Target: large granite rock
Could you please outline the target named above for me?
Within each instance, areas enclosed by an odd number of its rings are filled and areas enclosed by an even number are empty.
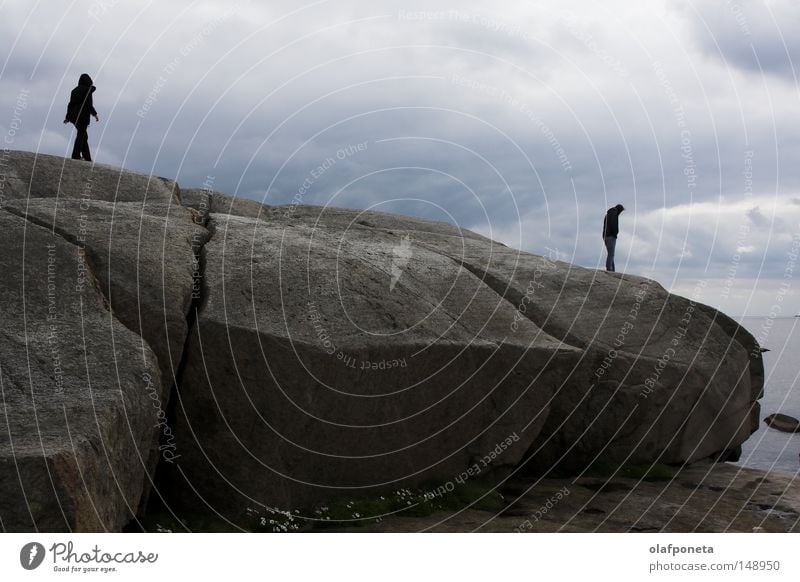
[[[48,230],[9,213],[0,210],[0,268],[4,274],[0,290],[0,378],[2,430],[0,434],[0,525],[4,531],[118,531],[137,511],[155,463],[148,453],[157,445],[156,415],[150,395],[161,395],[158,364],[151,350],[113,317],[79,248]]]
[[[193,491],[218,511],[232,516],[254,505],[304,506],[339,494],[424,481],[450,480],[473,466],[485,477],[496,467],[517,465],[546,420],[552,395],[578,363],[581,350],[559,343],[527,319],[511,334],[514,308],[462,266],[403,237],[358,225],[349,231],[211,214],[212,239],[204,246],[204,298],[188,346],[186,368],[179,387],[178,448],[182,454],[175,467],[188,482],[180,499],[197,506],[188,493]],[[449,234],[451,226],[418,223]]]
[[[207,190],[179,190],[174,181],[49,156],[11,152],[0,169],[0,223],[4,279],[0,284],[0,385],[7,430],[0,439],[0,526],[5,530],[117,530],[144,508],[158,460],[164,502],[217,513],[234,522],[251,506],[306,508],[324,499],[419,485],[501,477],[522,467],[536,473],[659,462],[680,464],[730,454],[756,429],[764,376],[760,350],[754,339],[729,318],[702,303],[672,295],[652,281],[633,276],[600,272],[518,251],[449,224],[383,213],[296,205],[269,206]]]
[[[169,395],[181,362],[193,297],[199,297],[200,265],[196,256],[208,236],[195,211],[177,205],[177,186],[170,181],[59,158],[14,152],[4,166],[2,219],[14,227],[4,230],[5,259],[2,303],[4,331],[0,362],[4,376],[5,416],[11,430],[0,446],[4,495],[0,495],[0,523],[5,530],[119,530],[144,507],[160,455],[167,459],[174,454],[174,440],[167,417]],[[54,244],[54,256],[43,254],[43,239]]]
[[[205,275],[204,301],[189,342],[186,373],[180,385],[181,412],[177,422],[181,473],[189,482],[178,490],[197,493],[201,501],[228,516],[251,505],[307,506],[321,499],[384,487],[453,480],[511,433],[522,439],[476,474],[484,476],[495,468],[525,461],[534,472],[578,471],[591,464],[685,463],[733,450],[753,432],[762,382],[760,356],[750,349],[751,336],[708,307],[668,293],[654,281],[585,269],[514,250],[450,225],[380,213],[298,206],[260,208],[256,218],[209,213],[214,238],[204,247]]]

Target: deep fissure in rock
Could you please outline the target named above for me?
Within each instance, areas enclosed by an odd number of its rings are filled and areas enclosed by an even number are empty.
[[[153,511],[168,512],[177,518],[172,511],[169,504],[170,483],[176,474],[172,464],[161,452],[170,446],[170,439],[174,440],[174,428],[176,423],[178,400],[178,393],[187,365],[190,339],[197,323],[198,314],[202,307],[206,294],[205,273],[206,269],[205,246],[214,236],[215,227],[206,215],[201,225],[206,231],[206,235],[196,239],[200,231],[193,233],[192,247],[197,267],[193,271],[191,303],[186,316],[187,331],[180,360],[174,374],[174,381],[170,388],[165,409],[166,425],[169,429],[170,437],[163,428],[159,432],[159,456],[152,482],[153,486],[150,493],[140,506],[137,514],[127,527],[125,531],[144,531],[145,529],[140,520],[148,513]],[[180,456],[179,450],[175,458]]]

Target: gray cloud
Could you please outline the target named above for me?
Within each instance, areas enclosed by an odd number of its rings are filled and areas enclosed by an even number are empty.
[[[765,227],[769,226],[769,221],[761,212],[758,206],[755,206],[747,211],[746,215],[755,226],[760,227]]]
[[[796,80],[800,65],[800,6],[791,0],[704,0],[692,3],[696,13],[689,16],[692,26],[694,39],[704,52],[722,60],[729,65],[749,72],[773,74],[792,80]]]

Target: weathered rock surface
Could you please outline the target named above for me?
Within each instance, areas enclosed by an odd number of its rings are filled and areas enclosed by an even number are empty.
[[[41,227],[0,210],[0,267],[5,276],[0,287],[0,387],[2,394],[0,445],[0,524],[4,531],[117,531],[132,518],[148,485],[154,462],[148,457],[158,438],[153,429],[156,419],[147,390],[151,381],[160,392],[158,366],[152,351],[112,316],[78,248]]]
[[[206,267],[204,301],[190,344],[187,371],[180,391],[182,410],[178,424],[182,469],[205,502],[226,513],[251,505],[303,506],[320,499],[374,487],[452,479],[508,434],[524,429],[524,446],[530,444],[527,465],[533,472],[576,471],[594,463],[690,462],[735,449],[754,430],[763,382],[760,359],[751,336],[712,309],[668,293],[652,280],[594,271],[516,251],[450,225],[378,213],[298,206],[260,208],[257,219],[210,213],[214,238],[204,249]],[[497,405],[475,407],[484,395],[505,398]],[[518,449],[495,464],[518,463]],[[484,430],[479,446],[470,440]],[[372,369],[374,363],[386,362],[386,369]]]
[[[508,249],[485,256],[470,241],[463,261],[490,285],[517,303],[533,285],[527,315],[553,336],[585,350],[581,366],[572,373],[582,380],[562,388],[554,400],[554,408],[534,448],[531,466],[543,470],[556,466],[575,471],[597,460],[613,463],[659,461],[669,463],[691,462],[737,446],[758,426],[752,413],[764,379],[751,374],[751,354],[729,332],[692,301],[667,293],[659,284],[638,277],[587,270],[566,263],[532,258]],[[464,252],[457,247],[450,249],[451,257]]]
[[[263,218],[269,207],[250,199],[232,196],[207,189],[185,189],[180,192],[181,203],[185,206],[197,210],[206,221],[209,214],[213,213],[254,218]]]
[[[199,251],[208,234],[191,210],[177,205],[176,185],[169,181],[58,158],[28,154],[14,152],[3,188],[4,202],[0,217],[14,225],[3,244],[10,252],[4,270],[3,321],[6,334],[0,353],[6,417],[12,430],[0,445],[0,464],[13,470],[2,472],[8,495],[0,495],[0,522],[5,530],[118,530],[134,517],[148,496],[159,455],[159,440],[170,441],[165,410],[186,340],[192,295],[199,291],[199,268],[193,250]],[[63,257],[46,255],[42,240],[54,243]],[[28,370],[24,362],[32,359],[37,364]],[[17,479],[14,467],[18,467],[24,476]],[[47,299],[47,310],[36,308]]]
[[[193,294],[199,296],[200,266],[193,249],[199,252],[209,235],[204,227],[194,223],[192,213],[186,208],[167,203],[142,204],[68,199],[62,200],[32,198],[24,200],[11,200],[4,209],[53,231],[82,248],[104,295],[108,300],[117,319],[141,336],[157,355],[161,374],[168,387],[173,383],[188,331],[187,322]]]
[[[143,506],[162,447],[159,493],[166,503],[218,514],[235,522],[249,506],[307,507],[332,497],[467,478],[499,478],[521,468],[533,474],[636,463],[686,463],[734,451],[756,427],[764,377],[760,349],[753,338],[732,320],[709,307],[669,294],[655,282],[633,276],[600,272],[522,252],[444,223],[382,213],[297,205],[268,206],[206,190],[180,190],[173,181],[53,157],[14,152],[0,170],[5,277],[0,286],[0,305],[4,319],[0,347],[4,416],[11,429],[0,445],[0,524],[5,530],[118,529]],[[56,340],[61,372],[56,380],[49,336],[48,258],[41,253],[43,241],[56,241]],[[176,397],[175,416],[167,420],[169,398]],[[86,283],[77,286],[80,264]]]
[[[204,299],[189,343],[186,370],[179,387],[180,411],[176,430],[181,458],[176,465],[201,497],[218,510],[233,513],[256,503],[299,507],[348,491],[451,478],[485,457],[509,436],[515,441],[481,470],[519,463],[547,417],[549,400],[580,358],[580,350],[561,344],[526,319],[511,333],[515,309],[453,260],[412,243],[402,237],[360,226],[345,232],[332,228],[293,225],[211,213],[212,240],[204,246]],[[409,258],[400,270],[398,257],[407,252]],[[398,270],[395,286],[391,288],[393,263]]]
[[[134,202],[140,204],[147,202],[176,203],[177,185],[173,180],[138,173],[102,164],[94,164],[53,156],[28,152],[11,152],[0,170],[2,185],[0,192],[5,200],[35,198],[67,198],[114,202]]]

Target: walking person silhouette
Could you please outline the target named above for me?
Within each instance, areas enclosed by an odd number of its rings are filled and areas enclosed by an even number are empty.
[[[90,116],[94,117],[95,121],[99,122],[99,118],[94,108],[92,94],[96,91],[91,78],[88,74],[84,73],[80,76],[78,84],[72,91],[65,118],[64,123],[73,123],[77,131],[71,159],[82,159],[86,161],[92,161],[88,142],[88,127],[90,123]]]

